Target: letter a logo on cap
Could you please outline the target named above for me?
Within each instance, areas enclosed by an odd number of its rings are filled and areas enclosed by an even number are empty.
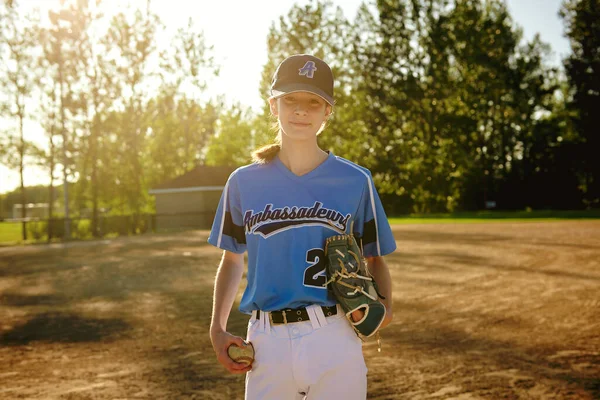
[[[304,75],[308,78],[312,78],[314,77],[314,73],[317,69],[314,61],[307,61],[304,66],[300,69],[299,70],[299,74],[300,76]]]

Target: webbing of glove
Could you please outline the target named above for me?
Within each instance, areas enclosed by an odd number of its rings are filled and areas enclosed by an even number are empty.
[[[385,318],[386,312],[385,306],[378,299],[379,297],[374,279],[369,273],[366,265],[354,236],[350,234],[333,236],[327,239],[325,247],[327,281],[324,285],[330,290],[345,312],[347,318],[361,339],[367,338],[376,333]],[[353,321],[351,313],[360,309],[364,310],[364,317],[358,321]]]

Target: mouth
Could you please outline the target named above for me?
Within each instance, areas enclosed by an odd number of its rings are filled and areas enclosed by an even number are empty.
[[[292,126],[301,127],[306,127],[310,126],[310,123],[304,122],[300,122],[290,121],[290,123]]]

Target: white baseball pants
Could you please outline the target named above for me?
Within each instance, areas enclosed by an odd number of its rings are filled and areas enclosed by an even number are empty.
[[[255,359],[252,370],[246,374],[246,400],[330,400],[334,399],[355,400],[365,400],[367,391],[367,370],[362,351],[362,343],[355,333],[338,304],[338,314],[326,318],[319,306],[306,307],[311,320],[279,325],[271,325],[267,313],[263,313],[258,320],[254,311],[249,323],[247,338],[255,347]]]

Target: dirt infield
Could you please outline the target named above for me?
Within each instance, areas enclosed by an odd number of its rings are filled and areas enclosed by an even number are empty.
[[[383,332],[383,352],[377,354],[375,342],[364,346],[369,373],[369,399],[600,399],[600,221],[573,222],[412,225],[393,226],[399,250],[387,258],[394,278],[394,323]],[[213,278],[221,252],[206,243],[207,231],[117,239],[104,242],[0,249],[0,399],[243,399],[243,377],[229,375],[216,362],[208,336]],[[248,318],[234,311],[230,320],[230,331],[243,335]]]

